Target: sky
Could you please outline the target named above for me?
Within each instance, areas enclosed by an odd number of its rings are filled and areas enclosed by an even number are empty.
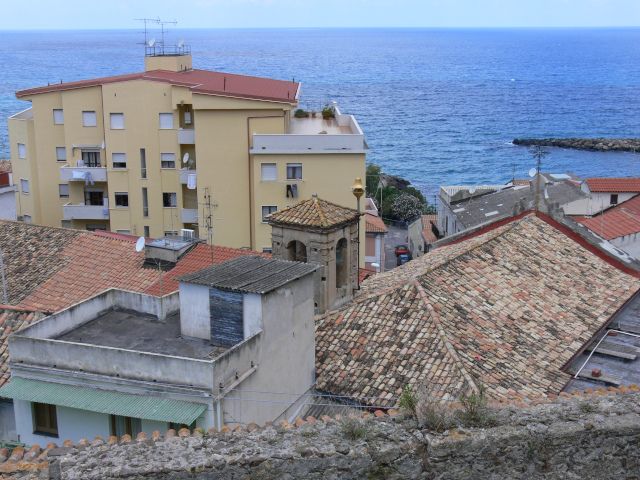
[[[612,27],[640,25],[640,0],[152,0],[0,0],[0,30],[49,29],[141,29],[137,18],[157,18],[179,22],[177,28],[238,28],[361,27]]]

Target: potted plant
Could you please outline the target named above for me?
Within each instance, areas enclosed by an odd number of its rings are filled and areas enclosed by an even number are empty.
[[[314,110],[311,111],[312,118],[316,118],[316,113],[318,113]]]
[[[300,108],[296,110],[295,109],[294,116],[296,118],[303,118],[306,116],[306,112],[302,109]]]
[[[330,107],[326,107],[322,109],[322,115],[325,120],[333,117],[334,116],[333,111]]]

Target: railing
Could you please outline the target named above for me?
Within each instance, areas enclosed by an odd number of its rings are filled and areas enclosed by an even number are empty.
[[[194,208],[195,209],[191,209],[183,208],[181,211],[181,219],[182,223],[198,223],[198,217],[197,219],[198,210]]]
[[[92,182],[107,182],[107,169],[104,167],[72,167],[68,165],[65,165],[60,168],[60,175],[61,181],[67,182],[72,181],[87,182],[87,173],[90,173]]]
[[[190,174],[196,175],[196,181],[197,179],[197,171],[192,169],[188,171],[186,167],[180,170],[180,183],[183,184],[187,184],[188,182],[188,178]]]
[[[69,202],[63,206],[63,217],[66,219],[109,219],[109,210],[108,205],[82,205],[84,204],[73,205]]]
[[[187,129],[181,128],[178,131],[178,144],[195,144],[195,129],[191,128]]]
[[[191,53],[191,46],[181,46],[177,45],[167,46],[160,42],[159,42],[151,46],[145,46],[145,56],[149,57],[162,56],[167,56],[190,55]]]

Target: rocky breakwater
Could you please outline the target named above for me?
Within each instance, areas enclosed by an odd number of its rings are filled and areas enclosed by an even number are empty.
[[[549,138],[545,139],[514,139],[512,144],[522,146],[541,146],[565,148],[596,151],[627,151],[631,152],[640,151],[640,139],[636,138],[628,138],[624,139],[614,138],[564,138],[560,139],[554,138]]]

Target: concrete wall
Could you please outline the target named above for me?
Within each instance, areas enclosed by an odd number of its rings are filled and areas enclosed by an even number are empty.
[[[418,217],[417,219],[412,222],[408,225],[408,233],[407,231],[409,245],[408,246],[413,258],[416,258],[424,254],[424,248],[422,236],[422,217]]]
[[[181,334],[202,339],[210,340],[211,336],[210,305],[209,296],[209,286],[194,284],[186,282],[179,282],[180,312],[181,330]]]
[[[7,187],[0,187],[0,218],[11,220],[17,220],[17,213],[16,198],[19,194],[17,186],[11,186]]]
[[[640,231],[632,234],[610,240],[610,243],[620,248],[636,259],[640,260]]]

